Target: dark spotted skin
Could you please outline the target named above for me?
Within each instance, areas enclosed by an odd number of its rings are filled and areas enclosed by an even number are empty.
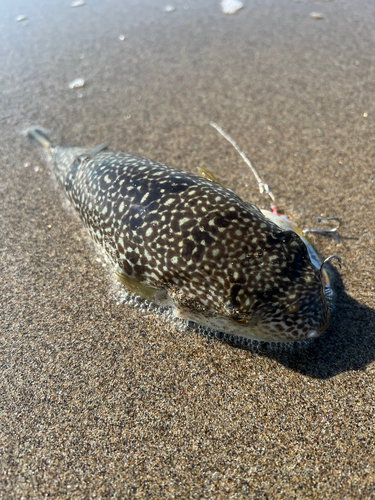
[[[329,324],[329,310],[324,294],[320,272],[311,262],[305,245],[295,232],[282,229],[265,217],[257,207],[243,201],[232,191],[210,180],[180,171],[147,159],[108,150],[103,146],[89,149],[52,147],[44,133],[38,130],[30,130],[28,136],[46,149],[52,155],[56,177],[88,229],[92,238],[111,264],[120,280],[144,298],[173,307],[175,315],[224,332],[260,340],[288,342],[319,336]]]
[[[282,230],[262,214],[257,207],[241,200],[233,191],[207,179],[171,168],[151,160],[100,148],[96,149],[51,148],[56,175],[67,196],[80,215],[95,242],[102,250],[123,282],[137,286],[140,294],[154,301],[174,306],[176,315],[225,332],[262,340],[288,342],[318,336],[328,327],[329,309],[324,296],[320,273],[312,264],[304,243],[293,231]]]

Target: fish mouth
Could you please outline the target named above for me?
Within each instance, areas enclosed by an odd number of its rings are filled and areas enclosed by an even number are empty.
[[[307,338],[309,339],[316,338],[320,336],[321,334],[316,330],[312,330],[308,333]]]

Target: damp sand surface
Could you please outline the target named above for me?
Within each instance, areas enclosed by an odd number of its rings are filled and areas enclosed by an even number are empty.
[[[0,5],[0,131],[0,248],[1,468],[0,495],[4,498],[166,498],[294,498],[375,499],[375,403],[374,162],[375,108],[373,99],[375,4],[364,0],[322,2],[281,0],[247,1],[235,15],[224,15],[218,1],[175,1],[173,14],[163,11],[167,2],[87,1],[82,8],[71,8],[71,2],[4,1]],[[61,145],[96,145],[107,141],[113,149],[139,154],[194,173],[197,166],[207,169],[246,200],[268,208],[246,166],[230,145],[207,123],[214,120],[235,139],[270,185],[279,202],[301,226],[314,226],[317,215],[342,217],[342,245],[338,249],[333,241],[315,237],[314,242],[324,256],[339,252],[344,265],[335,278],[336,308],[328,331],[304,350],[251,352],[205,336],[169,317],[122,301],[120,286],[92,246],[81,223],[59,191],[44,157],[20,133],[29,126],[42,125]],[[82,77],[85,87],[69,89],[69,82]],[[322,20],[312,19],[311,12],[322,13]],[[14,21],[21,14],[27,18],[23,23]]]

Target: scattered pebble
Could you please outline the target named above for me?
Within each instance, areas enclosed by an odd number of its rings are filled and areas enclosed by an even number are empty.
[[[171,5],[166,5],[163,10],[165,11],[163,12],[171,13],[175,11],[175,7]]]
[[[316,12],[312,12],[310,15],[311,18],[315,20],[319,20],[323,19],[323,15],[320,13]]]
[[[82,78],[77,78],[68,84],[70,89],[80,88],[84,86],[85,84],[85,80]]]
[[[124,41],[126,39],[125,35],[121,34],[122,35],[118,35],[120,36],[118,37],[120,41]]]
[[[24,168],[28,168],[30,165],[30,163],[26,162],[24,164]]]
[[[363,117],[368,117],[368,113],[366,112],[364,112],[363,115]]]
[[[17,15],[16,21],[19,22],[24,21],[28,18],[24,15],[19,15],[18,17]]]
[[[84,6],[85,4],[85,2],[81,0],[76,0],[71,3],[71,7],[77,7]]]
[[[220,2],[222,12],[225,14],[230,14],[228,15],[234,14],[244,7],[243,3],[239,0],[221,0],[221,4]]]

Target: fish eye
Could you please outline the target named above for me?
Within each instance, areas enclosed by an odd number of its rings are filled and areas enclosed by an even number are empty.
[[[238,315],[234,315],[233,314],[232,319],[238,322],[246,323],[246,318]]]
[[[289,307],[288,311],[293,313],[294,312],[297,310],[297,306],[295,305],[293,305]]]

